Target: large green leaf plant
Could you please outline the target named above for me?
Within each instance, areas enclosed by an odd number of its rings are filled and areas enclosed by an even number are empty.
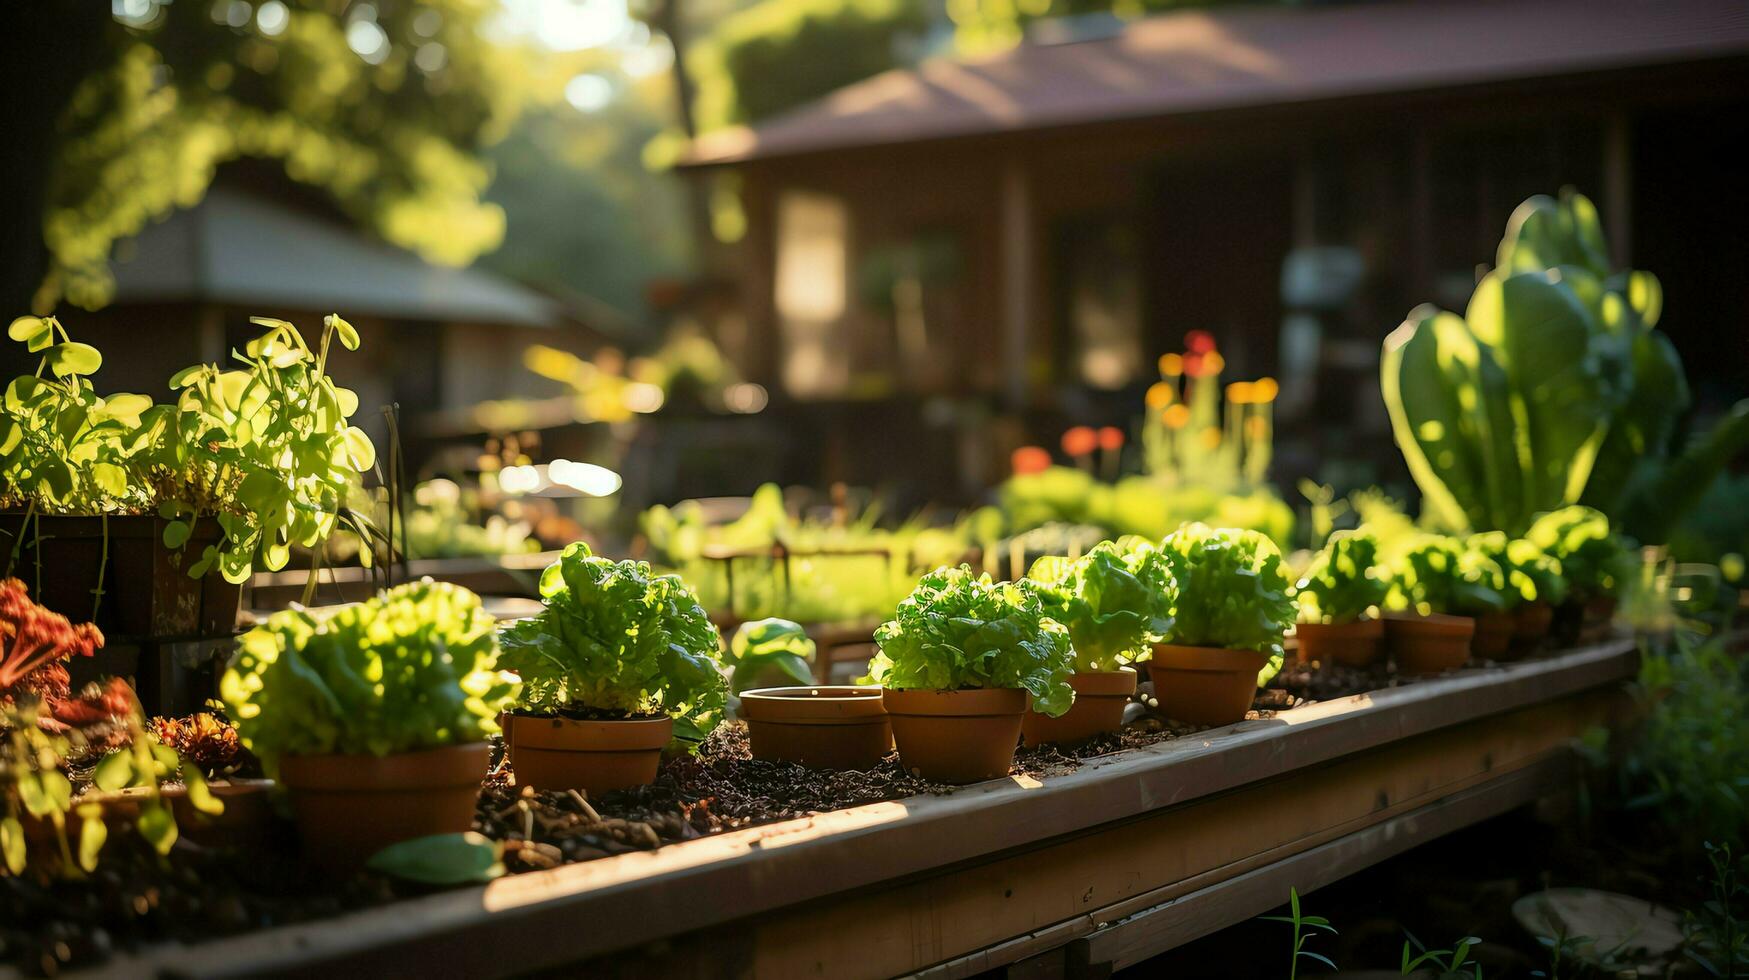
[[[242,741],[273,772],[284,755],[362,754],[381,755],[479,741],[498,730],[497,715],[517,695],[518,677],[502,669],[495,622],[474,594],[456,585],[425,580],[394,587],[365,602],[324,611],[296,608],[275,614],[239,638],[235,658],[221,680],[220,693]]]
[[[1463,317],[1422,305],[1385,340],[1380,380],[1398,444],[1423,495],[1424,511],[1439,528],[1455,533],[1497,530],[1521,536],[1535,515],[1583,500],[1642,525],[1634,532],[1659,538],[1674,520],[1670,507],[1647,507],[1648,499],[1691,505],[1730,455],[1749,443],[1749,406],[1738,406],[1709,438],[1681,455],[1674,436],[1690,399],[1679,356],[1665,335],[1655,329],[1662,311],[1662,289],[1650,272],[1613,269],[1595,205],[1569,188],[1557,198],[1536,195],[1514,211],[1496,255],[1496,267],[1479,281]]]
[[[1032,694],[1034,710],[1055,718],[1069,709],[1075,697],[1067,679],[1075,666],[1068,629],[1051,618],[1037,587],[1030,582],[994,582],[988,574],[975,575],[968,566],[940,567],[924,575],[912,593],[900,602],[892,618],[880,626],[874,636],[880,651],[870,663],[870,681],[898,690],[1024,689]]]
[[[647,562],[613,561],[593,555],[586,543],[573,543],[543,572],[539,587],[544,608],[537,615],[512,624],[502,632],[503,666],[519,675],[524,683],[515,710],[540,716],[603,712],[630,717],[663,713],[675,719],[675,737],[690,743],[702,740],[721,720],[728,690],[719,658],[720,636],[693,592],[677,575],[656,575]]]
[[[1131,547],[1108,541],[1099,543],[1077,559],[1048,555],[1035,561],[1026,578],[1035,584],[1050,617],[1065,626],[1070,634],[1076,671],[1114,671],[1139,659],[1172,627],[1172,607],[1178,592],[1167,555],[1143,541]]]

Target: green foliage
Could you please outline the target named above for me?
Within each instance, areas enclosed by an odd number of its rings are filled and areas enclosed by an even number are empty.
[[[1017,474],[998,488],[999,502],[1012,531],[1022,531],[1054,522],[1096,525],[1115,535],[1133,534],[1158,540],[1187,523],[1202,522],[1217,526],[1249,529],[1265,533],[1281,547],[1290,543],[1295,523],[1292,509],[1268,486],[1229,492],[1198,484],[1177,484],[1150,476],[1132,476],[1111,484],[1100,482],[1084,470],[1054,465],[1036,473]]]
[[[967,565],[956,568],[943,566],[924,575],[913,592],[899,603],[892,619],[882,624],[874,635],[880,651],[870,664],[871,681],[895,689],[955,690],[981,688],[1025,689],[1032,694],[1034,709],[1053,718],[1068,710],[1075,696],[1067,681],[1074,665],[1068,629],[1051,618],[1035,586],[1028,583],[995,583],[989,575],[975,576]]]
[[[1464,542],[1467,548],[1494,562],[1505,571],[1507,579],[1503,597],[1508,607],[1515,607],[1527,602],[1543,601],[1557,606],[1567,598],[1569,586],[1559,561],[1527,539],[1510,539],[1502,532],[1495,531],[1472,535]]]
[[[659,712],[675,718],[677,738],[699,741],[720,723],[727,689],[719,664],[719,634],[691,589],[676,576],[654,574],[647,562],[613,561],[595,556],[581,541],[568,547],[540,578],[543,612],[504,629],[502,665],[524,680],[517,710],[533,714],[556,714],[586,710],[621,712],[629,716]]]
[[[1749,694],[1749,668],[1719,642],[1694,643],[1683,639],[1673,650],[1644,649],[1635,693],[1644,708],[1644,719],[1638,731],[1625,743],[1616,777],[1626,808],[1651,810],[1665,827],[1692,847],[1706,840],[1742,846],[1749,823],[1749,715],[1741,709]]]
[[[400,752],[480,741],[497,730],[496,716],[518,693],[518,678],[501,670],[495,624],[471,591],[429,579],[397,586],[365,602],[321,612],[296,608],[275,614],[239,638],[236,656],[220,682],[221,694],[241,740],[272,772],[283,755],[366,754],[384,756]]]
[[[1128,548],[1109,541],[1099,543],[1077,560],[1048,555],[1035,561],[1026,578],[1037,585],[1048,616],[1068,628],[1077,671],[1111,671],[1137,660],[1170,629],[1177,590],[1167,555],[1150,545]]]
[[[1296,980],[1299,962],[1302,958],[1309,959],[1334,969],[1338,968],[1332,960],[1320,954],[1304,949],[1306,942],[1320,930],[1334,935],[1338,932],[1325,917],[1302,915],[1297,889],[1290,886],[1290,916],[1260,916],[1262,920],[1288,923],[1293,926],[1293,943],[1290,964],[1289,980]]]
[[[1297,616],[1279,551],[1269,539],[1256,531],[1210,527],[1196,522],[1164,537],[1159,549],[1166,554],[1178,586],[1173,623],[1163,640],[1171,644],[1258,651],[1277,661],[1283,655],[1282,638]]]
[[[696,46],[689,61],[698,85],[697,114],[702,131],[762,120],[898,65],[899,44],[927,29],[928,19],[918,0],[765,0],[725,19],[718,29]]]
[[[422,0],[421,4],[336,5],[323,0],[285,0],[288,16],[272,21],[265,14],[236,26],[214,17],[212,4],[151,2],[139,13],[69,24],[68,46],[89,53],[93,72],[79,81],[58,121],[58,133],[16,133],[25,153],[53,152],[42,233],[51,254],[51,271],[37,305],[47,309],[59,295],[90,309],[107,303],[114,288],[107,265],[111,246],[173,210],[197,205],[219,165],[244,158],[279,161],[292,180],[322,189],[362,224],[438,263],[464,264],[497,245],[504,232],[504,212],[480,199],[491,175],[476,154],[499,135],[541,86],[533,52],[494,41],[484,28],[495,7],[470,0]],[[44,51],[44,71],[58,69],[52,51]],[[371,45],[367,55],[354,51],[349,39]]]
[[[731,638],[725,664],[733,669],[732,690],[737,694],[752,687],[757,680],[776,672],[801,685],[813,684],[813,675],[810,666],[815,657],[816,645],[799,624],[784,619],[768,618],[742,623]]]
[[[232,584],[247,580],[257,562],[274,571],[286,566],[292,545],[315,548],[341,525],[344,500],[376,458],[370,439],[350,422],[358,397],[329,378],[325,368],[333,340],[352,350],[358,346],[357,330],[339,316],[327,316],[318,352],[312,352],[291,323],[257,318],[267,332],[233,355],[246,369],[225,371],[212,364],[184,368],[169,380],[180,394],[175,405],[156,405],[140,394],[97,395],[86,377],[102,363],[98,350],[72,341],[55,318],[21,317],[13,322],[8,334],[43,356],[36,374],[13,380],[0,410],[0,503],[25,507],[32,513],[104,514],[155,512],[167,519],[165,546],[182,548],[199,519],[216,519],[225,536],[189,565],[189,575],[199,577],[216,568]],[[353,531],[368,526],[363,518],[346,514]]]
[[[448,886],[487,882],[503,875],[502,845],[477,833],[470,832],[433,835],[393,843],[370,857],[365,866],[371,870],[425,885]]]
[[[1632,556],[1625,542],[1612,531],[1608,517],[1598,511],[1579,504],[1538,516],[1526,533],[1526,539],[1559,562],[1574,598],[1583,601],[1596,597],[1614,595],[1632,572]]]
[[[1504,594],[1506,583],[1505,570],[1483,554],[1465,547],[1461,541],[1448,536],[1428,534],[1406,550],[1393,564],[1390,603],[1395,608],[1430,613],[1474,615],[1505,610],[1507,605]]]
[[[1349,623],[1360,619],[1371,609],[1382,605],[1390,588],[1389,572],[1379,563],[1377,539],[1364,531],[1335,532],[1314,558],[1295,586],[1300,621],[1311,623]]]
[[[1470,950],[1482,942],[1479,938],[1472,936],[1459,939],[1452,949],[1441,949],[1429,950],[1414,934],[1409,934],[1402,951],[1401,976],[1411,976],[1422,970],[1432,970],[1435,976],[1444,980],[1455,977],[1463,977],[1479,980],[1483,977],[1480,963],[1469,958]]]
[[[1595,206],[1569,188],[1558,199],[1534,196],[1514,211],[1499,249],[1496,268],[1479,282],[1464,317],[1421,306],[1385,342],[1380,378],[1397,441],[1437,523],[1454,532],[1498,530],[1521,534],[1535,514],[1582,500],[1619,515],[1659,510],[1646,524],[1662,534],[1679,501],[1646,493],[1649,487],[1697,498],[1730,455],[1749,443],[1749,406],[1735,413],[1711,440],[1672,462],[1672,438],[1690,399],[1679,358],[1666,337],[1654,330],[1663,306],[1661,288],[1649,272],[1611,270]]]
[[[1749,555],[1749,475],[1726,474],[1717,479],[1673,533],[1669,542],[1671,556],[1682,562],[1702,562],[1720,566],[1726,573],[1727,581],[1740,582],[1744,576],[1745,555]]]
[[[1709,896],[1699,911],[1687,912],[1684,919],[1684,953],[1711,976],[1725,978],[1749,976],[1749,923],[1740,918],[1743,909],[1749,905],[1749,885],[1744,882],[1749,863],[1736,856],[1730,844],[1715,844],[1709,841],[1705,845],[1710,871],[1707,881]]]

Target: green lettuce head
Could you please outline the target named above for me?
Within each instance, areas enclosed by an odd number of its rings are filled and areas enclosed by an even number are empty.
[[[1350,623],[1360,619],[1371,609],[1382,605],[1390,587],[1389,572],[1379,564],[1377,539],[1364,531],[1337,531],[1316,555],[1295,587],[1301,622],[1331,624]]]
[[[814,683],[811,665],[816,655],[816,645],[799,623],[779,618],[768,618],[742,623],[731,638],[726,663],[732,670],[731,689],[738,695],[764,679],[781,676],[796,684],[806,686]]]
[[[1296,619],[1297,606],[1289,594],[1290,585],[1283,572],[1281,553],[1267,536],[1255,531],[1211,527],[1193,522],[1165,537],[1159,548],[1167,556],[1178,585],[1175,620],[1163,641],[1177,645],[1258,651],[1279,665],[1284,634]]]
[[[1600,511],[1580,505],[1572,505],[1538,516],[1525,535],[1529,541],[1558,561],[1569,584],[1571,597],[1581,602],[1594,598],[1614,595],[1632,571],[1632,557],[1626,541],[1612,531],[1608,518]]]
[[[1468,548],[1489,558],[1506,571],[1505,601],[1508,607],[1516,607],[1524,603],[1542,601],[1557,605],[1564,601],[1569,590],[1560,562],[1527,539],[1510,539],[1502,532],[1495,531],[1470,536],[1465,543]]]
[[[1067,679],[1074,666],[1068,629],[1049,617],[1036,587],[1028,583],[994,583],[989,575],[975,576],[967,565],[956,568],[943,566],[924,575],[912,593],[900,602],[893,618],[879,627],[874,635],[880,651],[870,664],[870,680],[892,689],[956,690],[969,688],[1024,689],[1032,693],[1034,709],[1053,717],[1067,711],[1075,698]]]
[[[1138,660],[1172,625],[1171,609],[1177,592],[1167,556],[1147,542],[1127,548],[1107,540],[1077,559],[1049,556],[1036,560],[1026,579],[1035,584],[1049,616],[1066,627],[1070,635],[1077,671],[1111,671]]]
[[[1506,610],[1506,574],[1499,565],[1480,552],[1465,547],[1462,541],[1448,536],[1428,534],[1402,554],[1393,567],[1393,583],[1390,601],[1393,607],[1421,612],[1472,616]]]
[[[325,612],[297,609],[277,613],[239,638],[236,658],[221,680],[221,694],[242,741],[273,772],[281,755],[388,754],[479,741],[498,730],[495,717],[518,692],[517,677],[501,670],[494,622],[474,594],[458,586],[425,580],[395,587],[364,603]]]
[[[720,636],[690,588],[674,575],[655,575],[646,562],[612,561],[596,556],[580,541],[568,546],[540,578],[543,611],[502,630],[503,666],[522,677],[523,686],[516,710],[541,716],[588,709],[636,715],[665,713],[674,719],[676,739],[698,742],[721,722],[728,687],[719,662]]]

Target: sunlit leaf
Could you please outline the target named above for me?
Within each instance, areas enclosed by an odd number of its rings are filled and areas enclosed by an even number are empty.
[[[479,833],[468,832],[422,837],[390,845],[372,856],[366,864],[369,869],[408,880],[430,885],[454,885],[485,882],[501,876],[505,869],[501,862],[499,845]]]
[[[101,367],[102,357],[99,351],[90,345],[76,342],[64,342],[50,348],[45,356],[51,372],[58,376],[87,375],[95,372]]]
[[[84,804],[78,808],[81,824],[78,846],[78,859],[80,867],[87,872],[94,872],[98,866],[99,856],[108,836],[108,830],[103,817],[103,809],[100,803]]]
[[[5,865],[12,874],[18,875],[23,873],[26,863],[26,842],[25,835],[21,822],[15,817],[10,815],[0,820],[0,854],[3,854]]]
[[[334,329],[342,344],[347,350],[355,350],[359,347],[360,339],[356,329],[348,322],[336,314],[330,314],[325,319],[325,324]]]
[[[134,784],[135,766],[131,750],[123,749],[111,753],[103,758],[95,768],[92,775],[92,783],[101,790],[113,792]]]
[[[153,801],[142,805],[137,824],[140,835],[161,854],[168,854],[178,838],[178,830],[173,816],[169,809],[160,801]]]
[[[199,812],[211,815],[223,814],[225,807],[223,801],[213,795],[204,777],[196,766],[190,764],[184,764],[182,771],[188,802]]]

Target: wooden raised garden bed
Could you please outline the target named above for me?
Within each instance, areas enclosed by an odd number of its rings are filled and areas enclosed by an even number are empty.
[[[183,947],[163,946],[109,963],[114,974],[195,976],[436,973],[489,977],[587,963],[578,973],[594,976],[967,976],[1011,963],[1087,977],[1105,974],[1281,904],[1291,884],[1303,893],[1426,841],[1561,790],[1572,738],[1623,713],[1622,682],[1634,675],[1638,657],[1633,640],[1617,638],[1538,660],[1483,669],[1315,704],[1086,761],[1061,775],[1001,779],[948,793],[850,808],[525,874],[314,922]]]

